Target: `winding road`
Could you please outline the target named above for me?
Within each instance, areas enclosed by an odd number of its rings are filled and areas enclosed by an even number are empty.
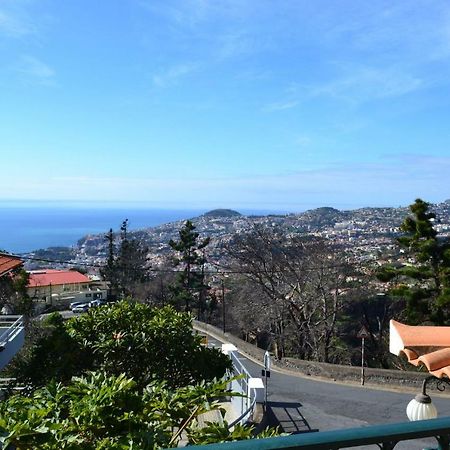
[[[274,423],[279,423],[284,431],[298,433],[312,431],[321,431],[407,421],[405,410],[408,403],[415,395],[412,389],[408,392],[369,386],[365,386],[318,380],[295,372],[282,369],[272,369],[271,376],[268,382],[268,402],[273,415]],[[440,416],[450,416],[450,397],[432,392],[431,396]],[[252,376],[261,378],[262,361],[258,363],[240,352],[239,357]],[[431,444],[435,444],[435,440],[425,440],[397,444],[396,449],[421,449]],[[212,345],[220,347],[222,342],[215,337],[210,335],[209,340]],[[379,448],[375,446],[369,448]]]

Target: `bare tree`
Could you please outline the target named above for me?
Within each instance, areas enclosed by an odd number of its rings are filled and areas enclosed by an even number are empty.
[[[326,361],[332,360],[330,354],[337,331],[339,315],[345,302],[349,299],[351,292],[347,280],[350,273],[350,267],[345,261],[343,257],[330,243],[318,238],[287,233],[283,230],[257,226],[248,234],[238,235],[228,247],[228,253],[234,262],[234,266],[248,281],[257,286],[265,298],[264,314],[269,322],[268,327],[274,336],[275,348],[279,357],[283,356],[287,345],[291,345],[296,354],[302,358]],[[261,314],[261,308],[254,313]]]
[[[148,284],[148,288],[145,294],[142,298],[145,298],[146,303],[151,306],[162,307],[172,303],[171,298],[171,291],[170,286],[175,283],[176,273],[171,271],[174,270],[169,265],[165,265],[159,268],[161,269],[155,271]]]

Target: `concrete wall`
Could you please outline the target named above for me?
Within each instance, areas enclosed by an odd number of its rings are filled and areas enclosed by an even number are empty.
[[[272,365],[277,368],[293,370],[307,376],[319,377],[325,379],[344,382],[359,383],[361,376],[361,367],[330,364],[304,360],[293,358],[285,358],[280,361],[272,359]],[[386,385],[393,387],[407,387],[417,391],[428,372],[423,372],[392,370],[369,368],[365,368],[365,381],[367,384]],[[196,321],[194,321],[194,327],[200,331],[207,332],[221,340],[232,343],[242,352],[262,363],[265,351],[228,333],[224,333],[218,328],[211,325]],[[433,390],[432,385],[429,389]]]

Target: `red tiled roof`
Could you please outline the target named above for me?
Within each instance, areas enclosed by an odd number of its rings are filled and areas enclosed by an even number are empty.
[[[3,254],[0,254],[0,277],[8,273],[12,270],[19,267],[23,264],[23,262],[20,258],[5,254],[1,253]]]
[[[450,327],[446,326],[408,326],[391,319],[390,324],[390,352],[399,356],[403,354],[407,357],[408,361],[415,366],[424,365],[431,374],[439,378],[445,376],[450,378]]]
[[[47,270],[40,271],[34,271],[30,272],[29,281],[28,287],[40,287],[52,285],[74,284],[79,283],[89,283],[90,279],[86,276],[76,271]]]

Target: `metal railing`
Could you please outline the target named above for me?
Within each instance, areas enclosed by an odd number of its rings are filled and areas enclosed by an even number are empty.
[[[233,406],[238,409],[240,416],[228,425],[231,428],[238,424],[244,424],[249,420],[253,413],[256,403],[256,389],[249,387],[249,380],[251,377],[249,373],[238,357],[237,352],[232,351],[229,355],[232,361],[233,367],[233,376],[240,376],[239,378],[234,380],[231,384],[231,389],[233,392],[237,392],[242,395],[238,397],[232,397]]]
[[[23,328],[23,315],[8,315],[6,316],[0,316],[0,329],[6,328],[7,329],[0,334],[0,347],[5,347],[8,342],[20,332]]]
[[[365,448],[369,445],[375,445],[384,450],[392,450],[400,442],[434,437],[437,442],[436,450],[450,450],[450,416],[436,419],[381,425],[321,432],[300,434],[270,438],[239,441],[219,444],[209,444],[201,447],[210,450],[238,450],[242,449],[257,450],[281,449],[302,450],[328,450],[361,447]]]

